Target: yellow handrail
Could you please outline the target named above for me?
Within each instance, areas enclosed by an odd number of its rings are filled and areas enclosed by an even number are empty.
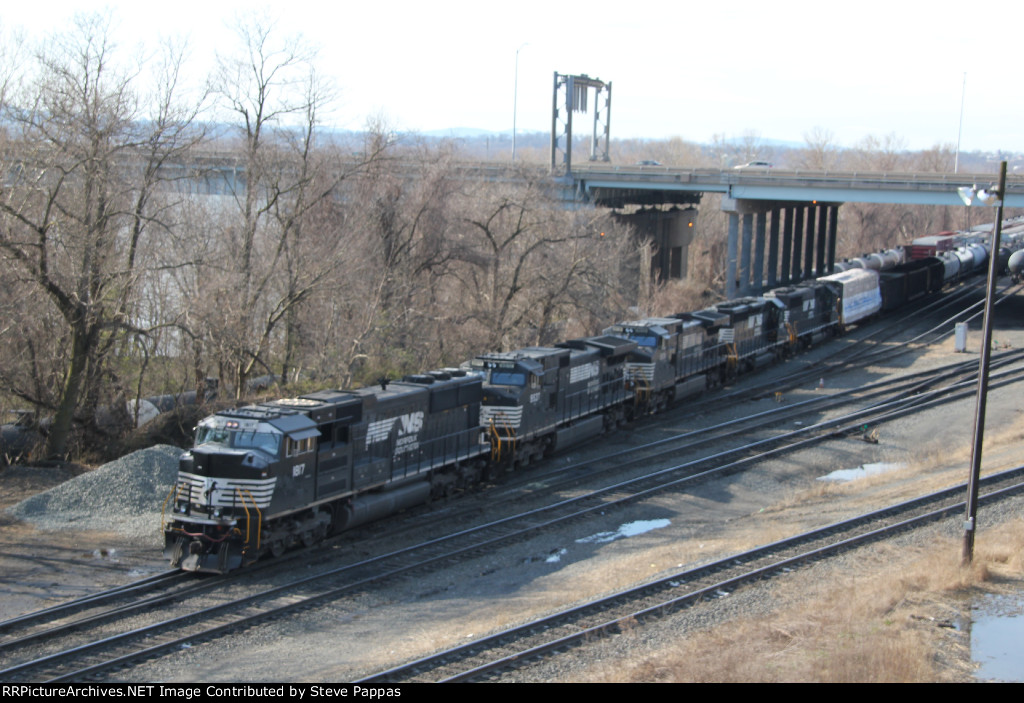
[[[167,522],[165,519],[166,506],[168,501],[172,501],[172,495],[175,502],[176,500],[178,491],[180,487],[176,479],[162,505],[161,512],[161,533],[165,532]]]
[[[786,327],[789,334],[789,342],[791,346],[795,344],[797,340],[798,336],[797,331],[797,327],[795,323],[786,323]]]
[[[502,438],[498,431],[494,418],[490,418],[489,433],[491,436],[491,443],[492,449],[491,456],[493,461],[500,461],[501,457],[501,452]],[[509,440],[513,458],[517,447],[517,441],[515,437],[515,428],[506,422],[503,426],[506,431],[505,437]]]
[[[245,501],[246,495],[253,505],[253,509],[257,512],[258,518],[257,527],[256,550],[259,551],[260,547],[261,535],[262,515],[250,491],[241,487],[236,487],[236,493],[239,497],[243,508],[246,514],[246,524],[245,547],[249,547],[250,543],[251,523],[251,518],[248,507]]]

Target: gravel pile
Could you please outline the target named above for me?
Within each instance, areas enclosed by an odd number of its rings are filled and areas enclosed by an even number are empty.
[[[64,530],[70,528],[116,532],[132,539],[160,541],[159,529],[161,508],[176,479],[181,449],[170,445],[159,445],[132,453],[29,498],[7,509],[10,514],[45,530]]]

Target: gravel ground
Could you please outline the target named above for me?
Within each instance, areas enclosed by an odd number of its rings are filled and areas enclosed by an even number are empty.
[[[551,534],[537,536],[435,574],[428,574],[363,593],[344,607],[325,606],[212,642],[198,644],[125,673],[132,681],[341,681],[350,679],[584,599],[779,538],[963,478],[974,400],[966,400],[882,426],[877,445],[853,439],[837,440],[679,494],[663,494]],[[49,513],[58,505],[63,521],[44,531],[5,515],[0,522],[0,587],[15,597],[0,604],[0,618],[163,567],[155,548],[147,545],[154,522],[137,531],[134,520],[152,520],[172,481],[178,449],[162,447],[141,459],[134,472],[104,467],[64,483],[46,499]],[[516,675],[511,681],[586,680],[602,662],[624,667],[683,635],[738,617],[761,617],[817,588],[848,581],[876,564],[891,564],[893,545],[914,550],[960,530],[959,519],[793,573],[791,577],[744,589],[724,599],[608,640]],[[885,376],[963,360],[965,355],[952,354],[951,342],[941,348],[881,367],[825,378],[825,388],[810,387],[787,393],[784,402],[861,385]],[[927,472],[911,469],[860,482],[852,489],[822,490],[817,478],[829,471],[875,462],[899,462],[935,468]],[[1018,385],[990,393],[988,424],[993,441],[1010,428],[1022,429]],[[953,680],[969,680],[971,668],[962,632],[945,628],[937,645]],[[668,521],[666,526],[608,541],[589,539],[639,521]],[[986,526],[1022,514],[1021,499],[983,512],[981,540]],[[7,499],[31,488],[19,471],[0,473]],[[723,408],[701,422],[762,409],[774,400]],[[93,526],[112,527],[103,515],[116,514],[121,504],[127,511],[117,521],[124,534],[79,531]],[[1018,451],[988,451],[985,467],[1019,462]],[[997,341],[1024,347],[1024,332],[1014,329],[997,332]],[[942,603],[921,617],[948,617],[955,603]],[[36,487],[63,478],[35,473]],[[680,414],[674,427],[691,427],[696,420]],[[43,503],[24,502],[18,510],[38,510]],[[91,490],[78,482],[95,475]],[[639,428],[636,435],[666,432]],[[95,500],[100,510],[81,510]],[[126,486],[125,497],[114,493],[117,486]],[[607,444],[588,451],[608,452]]]
[[[162,505],[176,479],[182,449],[167,445],[160,445],[132,453],[21,501],[6,510],[9,514],[42,530],[111,530],[135,542],[152,542],[156,546],[162,546],[158,528]],[[40,470],[21,467],[7,469],[17,475]]]

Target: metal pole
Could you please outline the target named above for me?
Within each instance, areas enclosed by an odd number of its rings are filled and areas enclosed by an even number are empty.
[[[518,73],[518,60],[521,49],[527,46],[528,42],[521,45],[516,51],[515,66],[514,91],[513,123],[512,140],[512,162],[514,163],[516,158],[517,112]]]
[[[993,323],[992,316],[997,276],[997,271],[1006,182],[1007,162],[1003,161],[1000,166],[998,189],[999,204],[993,230],[989,260],[988,283],[984,310],[983,335],[979,371],[974,432],[962,552],[962,565],[966,566],[972,563],[978,503],[978,484],[982,459],[982,450],[990,359],[992,329]]]
[[[966,71],[963,76],[962,93],[960,116],[958,131],[958,137],[956,149],[956,153],[954,167],[954,173],[958,173],[958,169],[962,132],[962,128],[965,99],[966,77]]]

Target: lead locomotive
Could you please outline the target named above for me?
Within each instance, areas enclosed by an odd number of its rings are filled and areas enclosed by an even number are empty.
[[[198,424],[194,448],[181,457],[178,481],[170,497],[169,520],[165,526],[165,553],[173,565],[189,571],[225,572],[254,561],[266,553],[277,555],[293,544],[312,544],[329,534],[450,492],[480,469],[474,459],[491,451],[479,428],[482,377],[453,369],[406,377],[401,381],[350,391],[327,391],[219,412]]]

